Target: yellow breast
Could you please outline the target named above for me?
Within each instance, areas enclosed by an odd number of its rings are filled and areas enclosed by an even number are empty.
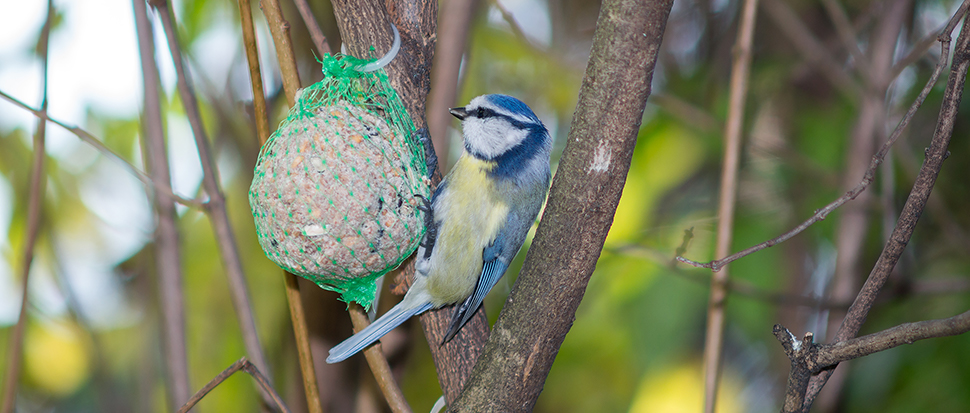
[[[428,275],[428,290],[436,307],[465,299],[472,293],[482,269],[482,253],[484,248],[490,244],[505,223],[509,209],[508,204],[499,195],[493,181],[486,176],[496,163],[483,161],[464,154],[458,161],[446,180],[448,185],[435,204],[435,219],[441,223],[433,252],[430,259]]]

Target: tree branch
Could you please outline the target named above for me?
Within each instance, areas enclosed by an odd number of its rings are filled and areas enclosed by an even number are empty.
[[[787,3],[777,0],[764,0],[762,4],[767,14],[798,51],[803,55],[810,65],[814,68],[844,95],[853,100],[858,99],[862,91],[859,85],[848,75],[842,70],[841,66],[818,40]]]
[[[877,169],[884,161],[891,147],[898,139],[937,82],[948,59],[949,53],[949,32],[945,32],[946,39],[940,34],[943,45],[941,52],[941,57],[931,76],[918,96],[911,105],[888,139],[873,156],[860,183],[837,199],[820,209],[816,210],[814,215],[791,230],[776,237],[753,246],[726,257],[707,262],[700,262],[677,256],[675,260],[697,267],[711,269],[716,272],[725,265],[758,251],[775,246],[797,235],[812,225],[824,219],[836,209],[857,197],[874,181]],[[776,0],[765,0],[771,2]]]
[[[469,380],[458,400],[449,407],[449,411],[531,411],[558,351],[572,323],[611,224],[629,168],[658,53],[672,1],[606,0],[601,7],[590,58],[568,139],[538,231],[519,276]]]
[[[758,0],[744,0],[742,8],[737,37],[733,52],[733,60],[731,72],[728,114],[724,130],[725,149],[721,175],[719,199],[717,215],[718,219],[715,256],[722,256],[729,253],[733,237],[734,217],[738,187],[738,173],[740,158],[742,129],[750,68],[754,28]],[[729,273],[726,266],[713,273],[708,308],[703,361],[704,365],[704,413],[711,413],[715,412],[718,379],[722,353],[725,316],[724,309],[728,293]]]
[[[439,34],[434,57],[432,79],[433,85],[430,89],[427,114],[429,132],[439,159],[447,159],[449,152],[448,127],[453,119],[448,111],[455,103],[459,87],[459,73],[472,25],[472,17],[480,2],[476,0],[451,0],[442,3],[438,29]]]
[[[780,325],[775,325],[773,331],[791,362],[786,399],[781,412],[786,413],[807,412],[812,408],[810,403],[804,403],[809,384],[814,375],[829,372],[840,363],[925,339],[959,335],[970,331],[970,311],[945,319],[923,321],[903,324],[875,333],[845,341],[822,345],[813,343],[812,333],[807,333],[801,342],[786,328]]]
[[[315,365],[313,359],[304,307],[297,276],[283,270],[284,285],[291,322],[293,330],[307,406],[310,413],[323,413]],[[268,0],[262,8],[267,19],[271,34],[277,47],[277,56],[287,100],[291,107],[296,100],[295,91],[301,87],[288,30],[289,24],[283,18],[278,0]],[[266,113],[260,113],[260,107],[265,112],[266,104],[262,89],[256,44],[251,15],[242,19],[243,30],[250,70],[250,76],[253,92],[258,141],[261,147],[265,144],[271,134]],[[251,14],[249,0],[239,0],[242,15]]]
[[[169,406],[178,406],[191,396],[186,341],[183,286],[175,205],[163,192],[153,188],[148,195],[153,201],[156,223],[154,242],[154,262],[157,272],[158,292],[162,318],[162,343]],[[142,150],[153,181],[162,183],[166,186],[171,186],[171,181],[160,102],[159,77],[155,59],[154,37],[145,0],[133,0],[134,19],[138,38],[139,52],[143,76]]]
[[[411,409],[404,397],[393,376],[388,362],[383,353],[381,345],[377,345],[371,346],[364,350],[364,354],[367,362],[373,372],[378,385],[393,413],[411,413]],[[355,333],[359,332],[369,325],[368,319],[362,307],[351,302],[349,310]]]
[[[176,28],[169,3],[165,0],[152,0],[152,4],[158,12],[167,37],[169,47],[178,78],[177,84],[180,97],[194,135],[203,171],[203,186],[210,199],[207,212],[213,227],[228,281],[230,294],[240,327],[245,348],[248,355],[259,370],[271,374],[261,346],[256,328],[249,294],[236,242],[225,205],[225,197],[219,185],[216,167],[201,116],[195,93],[186,72]],[[269,403],[268,394],[262,393],[265,400]]]
[[[18,389],[18,382],[22,358],[22,349],[29,294],[29,285],[30,271],[41,222],[43,209],[43,203],[47,180],[45,163],[46,157],[46,117],[48,106],[48,73],[50,33],[56,11],[52,0],[48,0],[47,16],[37,43],[37,54],[41,59],[42,81],[42,100],[40,112],[41,116],[38,121],[33,140],[33,156],[28,193],[27,218],[23,255],[21,263],[22,297],[18,319],[13,331],[10,335],[3,391],[3,400],[0,412],[13,413]]]
[[[321,59],[323,54],[332,53],[326,38],[319,25],[314,17],[313,12],[308,3],[307,0],[293,0],[316,48],[318,53],[320,53]]]
[[[30,112],[36,117],[45,121],[53,123],[63,128],[91,146],[101,154],[116,161],[146,185],[154,187],[157,190],[162,192],[168,197],[185,206],[198,209],[205,209],[207,204],[200,200],[188,199],[175,194],[170,186],[160,182],[156,182],[149,176],[127,161],[120,155],[114,152],[93,135],[87,131],[79,127],[70,125],[56,119],[49,117],[46,112],[33,108],[0,90],[0,97]]]
[[[947,147],[952,135],[955,120],[958,110],[970,61],[970,19],[966,19],[954,50],[953,63],[941,106],[937,127],[930,145],[926,152],[926,157],[890,238],[860,292],[851,306],[835,338],[836,342],[845,341],[855,336],[861,327],[879,291],[887,280],[909,241],[934,185],[943,163],[948,154]],[[835,369],[823,371],[813,379],[806,394],[805,407],[811,407],[813,400]],[[945,34],[941,36],[944,51],[949,49],[949,35]]]
[[[243,357],[215,377],[187,401],[178,411],[178,413],[186,413],[190,410],[203,398],[216,387],[221,384],[229,377],[241,370],[251,375],[256,381],[259,388],[269,394],[273,403],[281,413],[289,413],[289,409],[287,408],[278,394],[271,386],[267,377],[260,372],[250,361]]]
[[[923,321],[903,324],[875,333],[845,341],[820,346],[816,358],[808,366],[812,372],[817,372],[825,368],[836,365],[841,362],[861,357],[920,340],[958,335],[970,331],[970,310],[959,315],[944,319]]]

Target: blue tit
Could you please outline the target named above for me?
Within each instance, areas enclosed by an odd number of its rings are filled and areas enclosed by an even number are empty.
[[[477,310],[486,295],[503,275],[511,261],[520,249],[545,200],[550,180],[550,156],[552,141],[547,129],[528,106],[516,98],[498,94],[475,97],[467,106],[450,109],[450,113],[462,121],[464,151],[451,171],[440,183],[429,202],[426,236],[417,250],[415,280],[402,301],[369,326],[330,350],[327,363],[337,363],[357,353],[409,318],[430,309],[457,303],[444,342],[452,339]]]

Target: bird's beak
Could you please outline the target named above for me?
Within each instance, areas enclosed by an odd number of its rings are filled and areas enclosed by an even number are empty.
[[[453,108],[449,109],[449,112],[454,116],[460,120],[462,120],[466,118],[468,114],[465,108],[463,107],[455,107],[457,108]]]

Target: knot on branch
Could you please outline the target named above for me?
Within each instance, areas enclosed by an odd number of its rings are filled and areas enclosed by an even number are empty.
[[[813,342],[814,336],[812,332],[807,332],[800,341],[788,328],[776,323],[773,328],[773,333],[783,347],[792,364],[794,370],[796,367],[807,370],[809,374],[814,374],[817,366],[816,361],[818,353],[819,345]]]

